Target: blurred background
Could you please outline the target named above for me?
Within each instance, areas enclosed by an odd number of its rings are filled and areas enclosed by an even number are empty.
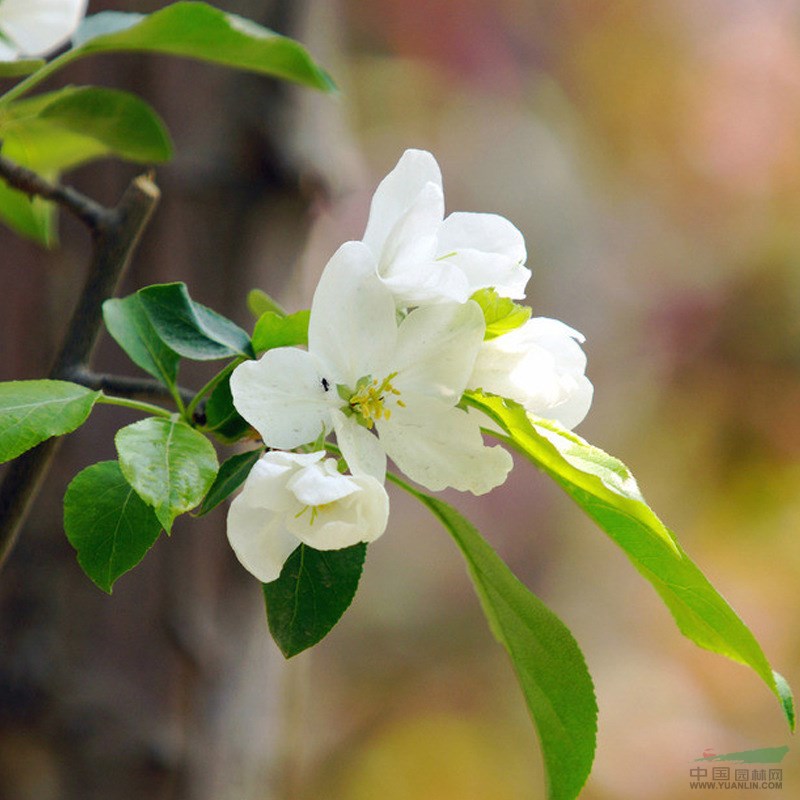
[[[64,80],[118,85],[141,93],[163,113],[176,139],[177,160],[157,173],[165,197],[123,288],[123,294],[155,280],[186,280],[194,297],[249,325],[244,298],[254,285],[276,294],[291,310],[306,307],[323,264],[343,240],[361,237],[374,187],[408,146],[432,150],[443,169],[447,210],[492,211],[510,218],[525,234],[533,276],[527,295],[535,315],[555,317],[584,332],[595,404],[577,432],[631,466],[648,501],[757,636],[774,666],[800,688],[800,227],[800,3],[795,0],[622,0],[590,3],[525,0],[318,0],[215,3],[300,38],[339,83],[335,98],[166,58],[104,57],[71,67]],[[60,526],[60,502],[66,484],[82,466],[113,455],[112,433],[126,418],[101,408],[87,428],[69,439],[0,582],[0,798],[133,797],[429,800],[537,800],[545,795],[537,741],[505,655],[491,638],[455,547],[426,511],[394,493],[390,529],[371,549],[356,601],[334,632],[316,649],[285,664],[267,637],[259,588],[227,552],[223,511],[180,527],[106,598],[81,574]],[[521,462],[504,487],[481,499],[450,494],[516,572],[570,627],[586,655],[600,705],[598,750],[586,800],[678,800],[698,797],[688,773],[706,749],[721,753],[789,744],[782,791],[737,791],[739,798],[789,798],[800,792],[800,763],[776,702],[753,673],[683,640],[658,597],[599,530],[548,480]],[[44,375],[84,268],[89,245],[81,228],[64,219],[61,248],[49,253],[0,231],[3,284],[1,379]],[[68,180],[112,204],[136,170],[102,163],[78,170]],[[153,10],[165,3],[90,1],[90,9]],[[97,364],[119,368],[119,351],[106,337]]]

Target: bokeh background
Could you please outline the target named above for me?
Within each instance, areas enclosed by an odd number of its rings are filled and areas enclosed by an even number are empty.
[[[610,0],[603,2],[512,0],[310,0],[297,4],[216,3],[257,19],[268,4],[273,27],[300,37],[335,77],[341,92],[332,98],[161,59],[77,66],[68,78],[116,83],[140,91],[163,112],[175,135],[179,158],[158,173],[166,201],[129,278],[127,291],[155,279],[192,280],[192,295],[246,322],[245,293],[256,284],[275,293],[292,309],[308,306],[316,277],[339,242],[362,235],[373,188],[408,146],[430,149],[443,167],[447,208],[505,214],[525,233],[534,275],[528,293],[535,315],[558,317],[585,334],[595,405],[577,432],[631,466],[647,499],[758,637],[774,666],[800,687],[800,154],[800,3],[795,0]],[[487,629],[456,549],[434,520],[404,496],[393,495],[391,528],[371,549],[357,600],[332,635],[316,648],[284,665],[266,640],[256,585],[240,576],[224,545],[224,513],[211,517],[199,543],[214,555],[213,569],[186,544],[190,526],[157,545],[166,564],[122,579],[112,598],[94,597],[61,537],[57,510],[67,475],[51,481],[32,521],[45,550],[22,543],[0,597],[8,621],[31,572],[59,560],[63,603],[90,608],[128,643],[142,624],[141,587],[175,585],[190,593],[202,673],[210,640],[215,643],[213,690],[189,667],[172,675],[169,688],[117,659],[100,626],[81,646],[79,661],[58,646],[59,704],[73,692],[77,673],[100,652],[106,668],[138,686],[125,701],[149,707],[191,685],[169,724],[183,731],[200,712],[219,721],[194,753],[195,762],[249,764],[265,755],[263,780],[210,796],[384,800],[535,800],[545,797],[538,746],[508,662]],[[505,486],[484,498],[448,497],[475,522],[523,581],[569,624],[584,652],[597,687],[600,731],[595,769],[582,796],[589,800],[678,800],[701,795],[689,787],[689,770],[708,748],[718,753],[789,744],[782,791],[737,791],[736,798],[790,798],[800,793],[800,759],[776,703],[753,673],[684,641],[657,596],[609,541],[546,478],[521,462]],[[49,255],[0,233],[0,247],[26,269],[3,263],[4,282],[26,301],[3,317],[3,378],[38,376],[57,337],[62,298],[77,282],[86,246],[81,231],[66,221],[61,251]],[[21,718],[9,702],[0,718],[0,766],[41,739],[36,715]],[[70,473],[110,452],[109,431],[99,425],[61,451]],[[76,172],[78,184],[113,199],[133,172],[102,166]],[[159,797],[204,797],[202,786],[172,783]],[[31,314],[45,302],[53,325],[31,336]],[[151,10],[164,4],[93,2],[89,9]],[[189,735],[178,732],[166,750],[180,762]],[[99,358],[120,361],[107,340]],[[51,786],[65,779],[58,755]],[[237,590],[221,591],[220,569]]]

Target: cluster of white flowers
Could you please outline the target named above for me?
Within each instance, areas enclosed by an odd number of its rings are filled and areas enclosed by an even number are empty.
[[[0,0],[0,61],[12,61],[24,58],[42,56],[58,48],[69,40],[85,14],[88,0]]]
[[[493,288],[500,297],[520,299],[530,276],[523,237],[507,219],[492,214],[454,213],[445,218],[441,173],[432,154],[409,149],[375,191],[363,240],[344,243],[326,265],[312,301],[307,350],[281,346],[237,367],[230,378],[234,404],[271,450],[257,463],[228,514],[228,537],[242,564],[265,583],[278,577],[286,558],[301,541],[317,549],[336,549],[376,539],[385,529],[389,508],[384,486],[387,456],[412,480],[434,492],[448,487],[481,495],[504,482],[513,462],[505,448],[484,444],[480,417],[458,407],[465,390],[478,389],[518,401],[531,413],[551,418],[570,428],[582,420],[591,402],[592,386],[586,378],[581,334],[555,320],[539,318],[485,341],[486,323],[482,307],[470,297],[479,289]],[[332,433],[352,476],[340,475],[322,451],[300,454],[279,451],[306,450]]]

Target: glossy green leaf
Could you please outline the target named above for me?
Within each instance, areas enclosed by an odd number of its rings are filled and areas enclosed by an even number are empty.
[[[64,498],[64,525],[67,537],[76,551],[79,564],[96,585],[109,594],[116,580],[139,563],[158,538],[162,527],[152,508],[143,502],[124,477],[116,461],[106,461],[86,468],[71,481]]]
[[[261,289],[251,289],[247,296],[247,306],[251,313],[257,320],[264,314],[270,311],[282,317],[287,316],[286,310],[273,298]]]
[[[596,745],[597,707],[593,686],[583,655],[572,635],[563,622],[520,582],[470,523],[448,504],[414,489],[398,479],[389,477],[420,500],[439,520],[452,536],[466,560],[471,578],[492,631],[510,657],[539,737],[547,778],[549,800],[572,800],[577,797],[591,770]]]
[[[240,440],[253,431],[252,427],[247,421],[243,419],[234,406],[230,385],[230,375],[226,375],[215,388],[211,394],[205,407],[206,422],[205,429],[221,441],[227,443],[232,443]]]
[[[136,365],[169,387],[175,386],[179,362],[179,356],[164,343],[151,324],[138,295],[134,294],[123,299],[108,299],[103,305],[103,315],[105,324],[110,334]]]
[[[195,360],[211,360],[234,357],[251,358],[255,355],[248,334],[236,324],[214,311],[191,300],[185,283],[170,283],[150,286],[140,290],[137,294],[154,329],[167,346],[180,355]]]
[[[486,413],[508,433],[507,441],[559,484],[575,501],[623,550],[637,569],[654,587],[672,614],[681,632],[699,646],[751,667],[777,696],[790,726],[794,727],[795,717],[791,692],[785,681],[773,671],[752,633],[679,545],[674,536],[646,504],[631,473],[621,462],[550,421],[528,417],[520,405],[494,397],[475,397],[468,402]]]
[[[259,353],[273,348],[285,346],[308,345],[308,330],[310,311],[305,310],[286,316],[281,316],[272,311],[267,311],[261,316],[256,324],[252,339],[252,344],[255,351]]]
[[[353,600],[363,568],[367,545],[362,543],[344,549],[331,551],[317,551],[301,543],[286,562],[278,579],[263,585],[269,628],[274,639],[284,656],[289,658],[312,646],[324,638],[339,620]]]
[[[509,298],[501,297],[493,288],[485,288],[477,291],[472,295],[471,299],[478,303],[483,311],[486,324],[485,340],[490,340],[521,326],[530,319],[532,313],[530,307],[519,305]]]
[[[46,439],[72,432],[85,422],[101,393],[70,382],[51,380],[32,380],[0,383],[0,463],[13,459]]]
[[[153,52],[191,58],[288,80],[326,91],[334,88],[332,80],[312,59],[300,44],[239,16],[226,13],[202,2],[176,2],[146,16],[106,11],[86,18],[75,36],[76,46],[58,60],[70,61],[93,53],[135,51]]]
[[[115,442],[123,475],[144,501],[153,508],[162,526],[169,533],[175,517],[197,506],[203,499],[216,477],[218,466],[215,450],[204,436],[179,420],[160,417],[150,417],[121,429],[116,435]]]
[[[253,466],[263,453],[263,448],[233,455],[222,464],[215,480],[204,499],[202,504],[196,515],[201,516],[209,512],[223,502],[240,487],[249,474]]]

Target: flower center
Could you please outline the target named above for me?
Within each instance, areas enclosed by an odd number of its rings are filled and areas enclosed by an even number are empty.
[[[400,393],[392,384],[392,380],[396,377],[397,371],[389,375],[381,382],[369,375],[358,379],[354,392],[343,386],[337,386],[340,396],[345,400],[346,404],[342,410],[347,414],[356,416],[358,422],[371,430],[377,420],[383,419],[388,420],[391,415],[391,410],[385,406],[388,398],[393,395],[399,397]],[[404,407],[403,401],[397,398],[396,402],[399,406]]]

